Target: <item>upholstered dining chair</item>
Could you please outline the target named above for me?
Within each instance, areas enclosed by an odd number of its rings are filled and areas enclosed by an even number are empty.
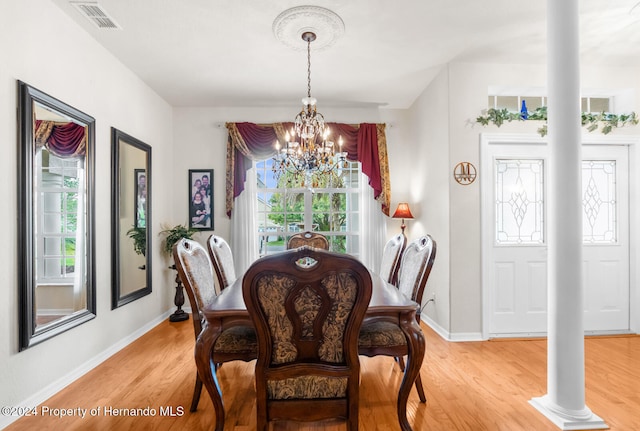
[[[230,246],[222,237],[211,234],[207,241],[207,248],[211,259],[218,283],[217,288],[218,293],[233,283],[236,279],[234,261]]]
[[[397,287],[405,295],[421,305],[424,290],[436,256],[436,243],[430,235],[426,235],[411,242],[407,245],[402,255],[398,277]],[[395,357],[403,370],[404,362],[403,358],[408,352],[407,340],[401,329],[397,324],[382,320],[368,320],[363,323],[359,338],[359,350],[361,355],[370,356],[382,355]],[[427,402],[419,373],[415,383],[421,402]],[[416,314],[416,320],[420,323],[420,308]]]
[[[327,237],[319,233],[306,231],[292,235],[289,239],[287,243],[287,249],[291,249],[300,247],[305,245],[320,249],[329,250],[329,243]]]
[[[214,299],[217,295],[214,285],[213,267],[209,256],[205,248],[196,241],[183,238],[174,245],[173,252],[174,261],[180,278],[185,288],[191,305],[195,337],[197,339],[206,321],[201,310]],[[215,342],[212,355],[212,360],[217,370],[221,363],[236,360],[251,361],[257,357],[257,343],[255,331],[251,326],[239,325],[225,329]],[[190,412],[196,411],[202,390],[203,382],[197,373],[196,380]]]
[[[257,430],[267,431],[269,422],[278,420],[315,421],[332,418],[346,419],[348,431],[358,430],[359,382],[358,333],[371,297],[372,281],[369,271],[356,259],[350,256],[304,246],[296,249],[264,257],[253,263],[243,278],[243,295],[246,306],[255,326],[259,345],[255,371],[257,403]]]
[[[380,267],[379,274],[386,282],[396,285],[398,272],[400,267],[401,257],[406,245],[407,239],[404,234],[398,234],[390,239],[385,245]]]

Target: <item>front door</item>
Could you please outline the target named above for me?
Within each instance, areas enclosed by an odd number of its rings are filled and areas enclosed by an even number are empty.
[[[583,150],[582,177],[583,216],[583,279],[585,286],[585,331],[629,331],[629,300],[630,296],[629,265],[629,209],[628,146],[621,146],[584,145]]]
[[[547,325],[547,274],[546,199],[548,188],[548,151],[545,142],[534,141],[526,143],[489,144],[483,147],[483,171],[492,179],[483,184],[483,279],[489,336],[522,336],[545,335]],[[583,271],[585,287],[585,330],[597,332],[624,332],[629,330],[629,262],[628,147],[621,145],[584,145],[582,169],[583,233]]]

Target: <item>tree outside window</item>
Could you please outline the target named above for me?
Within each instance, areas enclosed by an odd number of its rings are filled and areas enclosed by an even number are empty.
[[[256,163],[258,174],[258,208],[260,256],[277,252],[285,249],[288,238],[294,233],[302,231],[316,231],[328,237],[331,251],[353,254],[357,254],[358,231],[358,183],[359,163],[350,161],[346,166],[329,173],[315,173],[306,177],[285,172],[277,180],[272,171],[272,159]]]

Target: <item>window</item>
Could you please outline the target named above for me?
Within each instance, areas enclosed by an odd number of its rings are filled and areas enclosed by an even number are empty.
[[[582,112],[595,113],[610,112],[610,102],[609,98],[590,98],[586,97],[581,99],[581,108]]]
[[[297,232],[304,231],[319,232],[327,237],[332,251],[346,253],[357,257],[359,253],[359,215],[359,189],[360,165],[356,162],[347,162],[345,166],[330,174],[316,174],[309,176],[304,180],[296,179],[294,175],[285,173],[277,181],[272,170],[273,159],[256,162],[257,180],[257,218],[259,249],[259,257],[285,250],[288,237]]]
[[[488,108],[503,109],[513,112],[519,112],[522,107],[522,101],[525,101],[528,113],[534,112],[539,108],[547,105],[547,97],[540,95],[488,95]],[[581,97],[581,108],[582,112],[592,113],[611,112],[612,108],[611,98],[605,97]]]
[[[43,209],[38,212],[40,216],[37,222],[36,232],[40,232],[37,245],[37,277],[39,283],[54,284],[74,284],[76,252],[76,236],[78,229],[78,214],[83,212],[83,208],[78,208],[79,202],[79,186],[83,171],[81,159],[63,159],[55,156],[43,148],[36,156],[42,159],[41,163],[42,169],[39,174],[35,206]]]
[[[520,112],[522,106],[522,102],[524,99],[528,112],[532,112],[541,107],[546,105],[546,98],[540,95],[532,96],[533,95],[527,96],[490,95],[488,98],[488,108],[505,109],[512,112]]]

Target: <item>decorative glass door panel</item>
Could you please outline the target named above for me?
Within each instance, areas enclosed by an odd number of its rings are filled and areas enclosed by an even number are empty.
[[[615,244],[617,240],[617,219],[616,160],[584,160],[582,164],[583,237],[583,243],[588,244]]]
[[[495,223],[496,241],[497,245],[511,245],[515,244],[526,245],[538,245],[544,243],[544,161],[540,159],[523,160],[507,159],[496,159],[495,163],[496,193]]]

